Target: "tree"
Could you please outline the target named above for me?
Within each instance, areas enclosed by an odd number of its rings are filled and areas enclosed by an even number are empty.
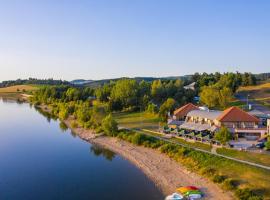
[[[169,113],[173,111],[176,107],[177,106],[176,102],[173,98],[169,98],[161,105],[159,113],[159,117],[160,117],[162,121],[166,121],[167,118]]]
[[[116,121],[113,118],[111,114],[107,115],[102,121],[102,129],[104,130],[105,134],[110,135],[115,135],[113,134],[117,133],[118,129],[118,125]]]
[[[265,148],[266,150],[270,150],[270,137],[269,135],[267,142],[265,142]]]
[[[229,103],[232,99],[232,90],[229,88],[226,87],[222,88],[220,91],[219,89],[219,93],[218,97],[220,98],[218,98],[219,106],[223,108],[226,108]]]
[[[115,102],[119,102],[122,107],[125,108],[129,108],[137,106],[139,102],[137,95],[138,95],[138,84],[135,80],[127,79],[123,79],[118,81],[117,81],[115,85],[112,90],[110,98],[111,98],[110,101]]]
[[[216,107],[219,103],[219,93],[217,89],[215,87],[211,86],[204,86],[202,89],[202,90],[200,94],[200,101],[204,104],[208,106],[210,108]]]
[[[224,145],[233,138],[232,137],[232,136],[228,129],[225,127],[221,127],[221,128],[215,135],[215,139],[220,142],[220,143]]]

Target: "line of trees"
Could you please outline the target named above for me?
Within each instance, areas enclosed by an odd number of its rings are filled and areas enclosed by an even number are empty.
[[[28,84],[45,85],[70,85],[70,82],[62,80],[46,79],[42,79],[30,78],[28,79],[22,79],[12,80],[4,81],[0,83],[0,87],[7,87],[17,85]]]

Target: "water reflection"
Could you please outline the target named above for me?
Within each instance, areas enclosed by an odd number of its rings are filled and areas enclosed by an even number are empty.
[[[57,119],[57,117],[53,115],[48,112],[44,111],[40,108],[36,106],[34,106],[35,110],[45,117],[50,124],[50,122],[52,118],[55,122]]]
[[[60,121],[59,126],[62,131],[62,132],[66,132],[68,129],[68,127],[64,122]]]
[[[92,145],[90,148],[90,152],[94,154],[96,156],[102,156],[108,160],[111,161],[113,160],[116,154],[113,152],[107,149],[105,149],[97,145],[93,144]]]

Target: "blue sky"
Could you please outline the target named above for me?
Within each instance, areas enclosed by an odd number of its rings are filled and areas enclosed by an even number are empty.
[[[129,76],[165,76],[190,74],[196,72],[234,71],[269,72],[270,66],[270,1],[256,0],[134,0],[45,0],[41,1],[35,0],[0,0],[0,80],[34,77],[41,78],[60,78],[70,80],[78,78],[95,79]]]

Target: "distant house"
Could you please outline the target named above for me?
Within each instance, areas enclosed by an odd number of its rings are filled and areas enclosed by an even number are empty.
[[[192,104],[188,104],[178,109],[174,113],[174,120],[186,120],[178,126],[181,129],[193,130],[198,132],[202,131],[206,131],[214,133],[221,127],[224,126],[228,128],[230,132],[240,137],[251,139],[256,139],[260,138],[265,137],[267,131],[266,127],[259,124],[260,120],[256,117],[244,111],[237,107],[231,107],[223,111],[205,109],[201,109],[196,106]],[[176,122],[173,123],[176,124]]]
[[[184,89],[188,89],[187,90],[189,89],[191,90],[195,90],[195,88],[196,82],[194,82],[188,85],[184,86]]]

